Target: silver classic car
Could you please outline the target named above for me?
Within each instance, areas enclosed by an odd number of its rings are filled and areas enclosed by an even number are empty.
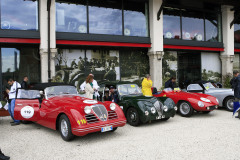
[[[210,82],[205,82],[207,83],[189,84],[187,88],[187,92],[200,92],[206,94],[211,95],[217,98],[219,102],[219,106],[224,106],[227,110],[232,111],[233,111],[234,92],[232,89],[223,88],[219,88],[214,84]]]

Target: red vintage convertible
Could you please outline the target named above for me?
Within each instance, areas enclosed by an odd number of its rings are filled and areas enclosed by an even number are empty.
[[[179,112],[181,116],[185,117],[189,117],[193,114],[194,110],[196,111],[200,111],[204,113],[208,113],[218,108],[219,103],[217,98],[214,97],[206,94],[198,93],[190,93],[179,90],[181,89],[176,89],[172,90],[171,88],[167,88],[162,91],[154,94],[152,95],[155,97],[168,97],[172,99],[178,108],[178,112]]]
[[[99,132],[114,131],[119,127],[123,127],[126,123],[126,119],[122,110],[117,104],[110,102],[101,102],[94,100],[83,98],[78,95],[76,87],[70,85],[66,85],[54,83],[46,83],[44,84],[37,84],[34,88],[30,90],[18,89],[17,96],[14,113],[14,118],[19,120],[28,121],[32,121],[37,123],[41,125],[55,130],[59,130],[63,140],[68,141],[74,138],[74,136],[83,136],[89,133],[95,132]]]

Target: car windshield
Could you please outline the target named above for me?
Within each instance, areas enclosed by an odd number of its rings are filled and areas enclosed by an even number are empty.
[[[47,87],[45,90],[45,94],[47,98],[60,95],[64,95],[68,94],[75,95],[77,94],[77,90],[76,87],[72,86],[53,86],[51,87]]]
[[[207,90],[215,88],[212,84],[212,83],[209,82],[202,85],[205,87],[206,91]]]
[[[120,95],[129,95],[142,94],[142,92],[138,85],[134,84],[121,84],[123,85],[118,85],[118,91]]]
[[[164,90],[165,92],[169,92],[173,91],[172,88],[165,88]]]
[[[37,99],[41,97],[40,95],[40,91],[38,90],[32,90],[18,89],[17,94],[17,98],[20,99]]]
[[[201,86],[198,84],[190,84],[187,88],[188,91],[190,91],[193,90],[191,91],[198,90],[203,90]]]

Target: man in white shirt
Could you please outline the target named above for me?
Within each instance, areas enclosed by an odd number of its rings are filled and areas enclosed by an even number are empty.
[[[15,120],[14,117],[14,111],[15,105],[16,93],[18,88],[21,88],[21,86],[18,82],[14,81],[11,77],[8,81],[8,83],[11,87],[10,90],[6,90],[9,96],[9,100],[8,104],[9,102],[8,110],[13,120],[12,124],[11,124],[12,126],[19,125],[20,123],[20,121],[19,120]]]
[[[98,85],[97,81],[93,79],[93,83],[92,81],[93,85],[94,90],[95,88],[95,97],[99,97],[100,96],[98,92],[98,90],[100,87]],[[84,81],[81,85],[80,87],[81,91],[85,91],[86,81]],[[88,74],[90,75],[94,77],[94,75],[92,74]]]

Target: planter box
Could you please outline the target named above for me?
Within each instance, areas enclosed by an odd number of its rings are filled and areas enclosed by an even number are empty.
[[[10,116],[9,112],[3,108],[1,108],[0,111],[0,117],[5,116]],[[5,101],[0,101],[0,103],[1,103],[3,107],[4,105],[5,107],[6,103]]]
[[[4,109],[0,109],[0,117],[5,116],[10,116],[8,111]]]

